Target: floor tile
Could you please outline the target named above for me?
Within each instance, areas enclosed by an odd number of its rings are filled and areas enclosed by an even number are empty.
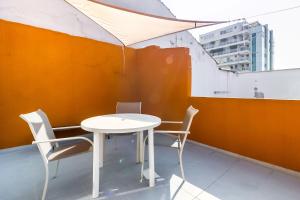
[[[136,144],[135,135],[131,135],[116,137],[106,141],[105,145],[104,166],[100,172],[101,179],[100,186],[101,193],[99,199],[126,200],[148,200],[156,199],[160,200],[181,199],[206,200],[286,200],[300,200],[300,178],[242,159],[212,150],[206,147],[187,142],[183,154],[186,182],[182,182],[177,150],[170,147],[175,139],[165,135],[155,134],[155,160],[156,172],[163,178],[153,188],[149,188],[146,179],[140,184],[140,164],[135,163],[136,156],[135,151]],[[17,200],[22,199],[39,200],[42,194],[45,172],[41,157],[36,146],[0,151],[0,200]],[[88,153],[61,160],[57,178],[49,180],[47,200],[60,200],[71,199],[86,200],[91,199],[92,185],[92,153]],[[50,166],[50,173],[52,178],[55,168],[55,161]],[[145,151],[146,159],[145,165],[147,165],[147,151]]]

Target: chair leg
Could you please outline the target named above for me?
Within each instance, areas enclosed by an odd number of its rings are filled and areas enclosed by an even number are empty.
[[[179,158],[180,166],[181,173],[183,181],[184,179],[185,181],[184,169],[183,168],[182,155],[182,150],[180,150]]]
[[[42,196],[42,200],[45,200],[46,198],[47,189],[48,185],[49,171],[48,163],[44,162],[45,168],[45,180],[43,192]]]
[[[180,148],[179,155],[180,167],[182,178],[185,182],[185,177],[183,165],[182,159],[183,149],[187,138],[187,134],[185,134],[183,139],[181,143],[180,141]],[[180,137],[179,135],[179,139],[181,139]]]
[[[180,148],[181,142],[180,135],[178,135],[177,142],[177,148],[178,156],[179,160],[178,161],[180,165]]]
[[[117,137],[116,136],[112,136],[113,143],[114,149],[115,150],[119,149],[118,148],[117,141]]]
[[[56,166],[55,173],[53,177],[54,180],[57,176],[59,165],[60,160],[57,160],[56,162]]]
[[[141,166],[141,171],[140,182],[144,181],[143,180],[143,174],[144,168],[144,164],[145,158],[144,160],[145,155],[145,151],[146,141],[148,139],[148,135],[147,135],[144,140],[143,144],[142,157],[141,161],[142,165]]]

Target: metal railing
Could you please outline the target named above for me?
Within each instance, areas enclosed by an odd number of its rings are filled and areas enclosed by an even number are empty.
[[[249,58],[245,57],[244,58],[232,59],[230,59],[223,61],[222,60],[217,63],[220,64],[224,64],[234,62],[249,61],[250,63],[250,58],[248,57]]]
[[[210,49],[215,48],[226,45],[235,43],[245,41],[245,42],[248,41],[248,43],[250,38],[241,38],[239,39],[233,39],[225,42],[221,42],[221,41],[218,43],[210,44],[206,44],[203,46],[207,49]]]
[[[241,51],[244,51],[249,50],[250,52],[250,48],[248,47],[239,47],[241,48],[231,50],[227,50],[213,53],[210,53],[211,56],[217,56],[225,54],[234,53]]]

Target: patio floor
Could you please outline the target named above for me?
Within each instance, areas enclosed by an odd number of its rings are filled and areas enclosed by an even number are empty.
[[[290,175],[258,164],[253,162],[225,154],[188,142],[185,147],[183,158],[187,182],[183,182],[180,178],[179,168],[176,149],[169,148],[173,141],[170,137],[156,134],[155,139],[155,161],[156,171],[161,177],[154,188],[147,188],[148,182],[139,183],[140,165],[135,164],[135,136],[121,136],[114,139],[106,140],[105,150],[104,167],[101,171],[100,189],[102,192],[99,199],[119,199],[132,200],[136,199],[151,200],[158,199],[162,200],[167,199],[230,200],[260,200],[300,200],[300,177]],[[36,146],[23,147],[0,151],[0,200],[7,200],[18,199],[31,200],[40,199],[44,182],[44,169],[42,160]],[[49,181],[47,199],[91,199],[92,183],[92,154],[88,153],[62,160],[60,166],[57,178]],[[50,175],[54,170],[54,165],[50,165]]]

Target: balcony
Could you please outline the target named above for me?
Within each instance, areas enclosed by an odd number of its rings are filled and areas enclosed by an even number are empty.
[[[225,42],[221,42],[217,44],[211,45],[205,45],[205,47],[207,50],[211,50],[215,49],[228,47],[232,45],[248,44],[251,42],[249,40],[237,39],[236,40],[232,40]]]
[[[237,62],[237,63],[239,62],[243,63],[241,62],[250,62],[250,59],[248,55],[248,57],[246,56],[241,57],[243,56],[238,56],[236,57],[228,57],[221,59],[220,59],[216,61],[220,64],[228,63]]]
[[[18,116],[22,113],[28,113],[41,108],[46,112],[53,127],[77,126],[74,130],[54,130],[55,137],[64,138],[77,136],[84,137],[99,143],[100,139],[82,129],[81,122],[87,118],[116,113],[116,102],[142,102],[141,110],[143,114],[152,115],[163,120],[182,121],[187,107],[191,105],[199,110],[186,135],[188,139],[184,146],[183,157],[183,165],[186,177],[183,179],[178,161],[177,138],[171,135],[155,133],[153,146],[149,140],[145,144],[145,168],[149,167],[150,160],[154,160],[155,171],[157,175],[152,186],[145,177],[140,183],[141,163],[137,161],[136,146],[144,147],[141,142],[151,131],[144,131],[144,137],[137,140],[136,133],[125,131],[116,136],[103,131],[93,133],[106,135],[103,141],[104,151],[94,151],[61,160],[57,176],[55,178],[56,162],[49,164],[50,181],[46,199],[110,199],[217,200],[253,199],[258,200],[300,200],[299,120],[300,106],[299,80],[300,70],[247,73],[236,73],[220,70],[214,61],[188,32],[178,33],[169,37],[156,39],[128,46],[122,44],[109,33],[77,11],[62,2],[50,1],[46,4],[36,1],[35,8],[38,12],[32,12],[31,4],[22,4],[4,0],[0,6],[0,10],[8,5],[16,12],[6,12],[6,18],[0,20],[0,128],[0,200],[41,199],[45,178],[44,158],[36,144],[31,143],[36,140],[31,133],[32,128],[38,132],[46,128],[37,121],[30,127]],[[228,54],[249,53],[248,47],[228,51]],[[161,125],[155,129],[181,129],[181,125]],[[135,1],[122,1],[131,8],[140,5]],[[103,153],[103,166],[93,161]],[[93,196],[93,188],[99,189],[98,197]],[[73,144],[69,141],[63,141],[61,146]],[[99,187],[94,185],[96,178],[100,179]],[[47,153],[53,153],[56,147],[52,146]],[[61,19],[68,10],[68,18]],[[94,164],[101,166],[95,170]],[[101,173],[94,176],[96,170]],[[150,157],[151,147],[154,152]],[[163,6],[159,9],[167,11]],[[120,117],[119,121],[127,121]]]
[[[239,47],[241,48],[233,49],[227,49],[223,51],[212,53],[210,53],[210,55],[217,58],[217,57],[228,56],[238,54],[245,54],[250,53],[250,48],[248,47]]]
[[[219,67],[231,65],[235,65],[238,64],[236,65],[241,64],[250,64],[250,61],[245,59],[241,59],[243,60],[237,60],[225,62],[222,62],[218,63],[218,65]]]

